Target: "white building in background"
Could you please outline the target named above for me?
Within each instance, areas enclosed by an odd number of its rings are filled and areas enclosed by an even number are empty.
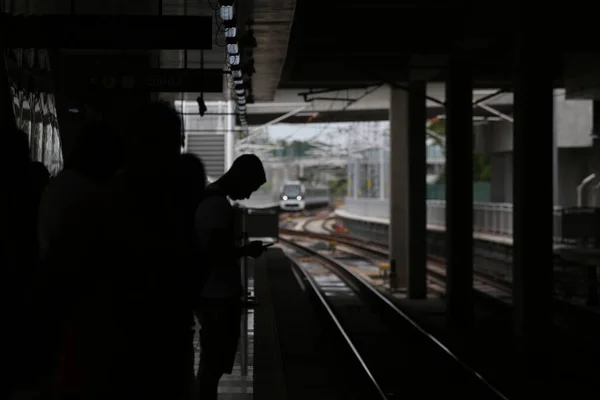
[[[348,158],[348,196],[358,198],[358,197],[371,198],[389,198],[390,164],[390,156],[389,147],[374,146],[356,151],[350,154]],[[445,157],[443,149],[435,140],[428,138],[426,142],[427,159],[426,176],[426,183],[436,183],[444,171],[445,161]]]
[[[593,173],[597,176],[584,190],[584,204],[591,205],[596,200],[600,200],[600,196],[596,196],[594,187],[600,183],[600,149],[598,145],[599,140],[592,135],[594,128],[594,107],[597,103],[591,100],[573,99],[566,98],[564,89],[556,89],[554,94],[554,131],[556,147],[555,152],[555,195],[554,203],[558,206],[577,206],[577,187],[587,177]],[[479,125],[476,129],[476,152],[490,155],[491,163],[491,202],[499,202],[512,203],[513,193],[513,124],[510,119],[492,124]],[[536,154],[531,154],[531,168],[537,168]],[[530,135],[547,135],[553,132],[532,131]],[[538,168],[549,168],[545,165]]]

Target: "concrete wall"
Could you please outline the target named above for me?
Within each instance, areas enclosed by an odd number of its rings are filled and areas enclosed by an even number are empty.
[[[508,203],[512,203],[512,194],[513,190],[512,185],[512,170],[513,172],[512,163],[512,152],[502,152],[500,153],[495,153],[490,156],[491,166],[491,196],[490,200],[493,202]]]
[[[577,204],[576,188],[582,180],[592,172],[596,172],[600,178],[600,146],[594,143],[590,134],[592,130],[592,122],[593,102],[588,100],[565,100],[564,90],[555,90],[554,102],[555,106],[555,129],[557,138],[558,154],[558,205],[567,206],[573,206]],[[512,152],[513,148],[513,124],[508,121],[499,121],[480,126],[476,130],[476,151],[480,153],[489,154],[491,158],[491,202],[512,202],[513,184]],[[536,168],[535,154],[531,154],[531,167]],[[535,135],[550,134],[539,132],[530,132]],[[591,193],[586,193],[586,197],[591,201]]]
[[[566,100],[562,89],[557,89],[554,96],[555,122],[555,129],[557,137],[557,144],[559,148],[588,148],[592,146],[592,138],[590,134],[592,130],[592,120],[593,102],[588,100]],[[495,121],[479,127],[475,130],[476,134],[476,149],[480,152],[489,154],[494,153],[508,152],[513,150],[513,130],[511,122],[503,120],[504,121]],[[531,132],[537,135],[551,133]]]
[[[598,149],[586,148],[561,148],[558,154],[559,162],[558,175],[558,205],[563,206],[573,206],[577,205],[577,187],[585,177],[595,171],[600,178],[600,169],[594,169],[595,160],[600,157],[600,153]],[[491,201],[511,203],[513,191],[513,179],[512,152],[503,152],[491,154]],[[591,204],[593,197],[591,191],[592,184],[589,190],[584,191],[584,200]],[[535,169],[535,153],[532,157],[531,167]],[[535,185],[535,181],[530,184]]]

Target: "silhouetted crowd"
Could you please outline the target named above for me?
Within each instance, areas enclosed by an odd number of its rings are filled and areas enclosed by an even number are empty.
[[[223,374],[231,373],[237,347],[243,292],[240,279],[239,259],[246,256],[259,257],[265,249],[260,241],[243,246],[239,241],[236,212],[229,201],[245,199],[267,181],[261,161],[254,155],[241,155],[221,178],[205,188],[207,179],[202,161],[192,154],[181,154],[183,140],[181,121],[176,111],[167,104],[151,103],[131,113],[127,123],[117,129],[96,121],[80,131],[72,151],[65,155],[64,169],[52,178],[42,163],[31,162],[27,134],[17,130],[0,134],[0,163],[5,176],[0,201],[0,249],[2,312],[1,377],[0,399],[23,398],[74,399],[217,399],[217,386]],[[195,376],[193,338],[195,318],[200,322],[201,355],[199,373]]]

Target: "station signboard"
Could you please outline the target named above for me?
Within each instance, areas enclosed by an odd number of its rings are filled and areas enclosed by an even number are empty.
[[[12,15],[0,14],[0,34],[6,48],[50,48],[73,49],[115,49],[148,50],[169,49],[208,50],[213,47],[213,20],[211,16],[141,15],[62,15],[58,14],[36,15]]]
[[[110,91],[141,91],[174,93],[189,92],[221,93],[223,89],[223,71],[219,69],[151,69],[146,71],[116,72],[103,72],[91,73],[86,79],[89,90]]]

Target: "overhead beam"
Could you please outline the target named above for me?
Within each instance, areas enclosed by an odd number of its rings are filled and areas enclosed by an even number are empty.
[[[223,91],[223,71],[219,69],[202,70],[198,69],[157,69],[105,72],[87,71],[78,75],[72,74],[65,76],[65,85],[74,88],[80,88],[84,86],[91,90],[110,91],[142,91],[172,93],[191,92],[219,93]]]
[[[29,16],[12,16],[0,14],[0,25],[5,47],[14,48],[54,48],[77,49],[126,49],[130,50],[173,49],[207,50],[212,48],[213,41],[212,34],[213,24],[211,16],[156,16],[124,15],[51,15]]]
[[[326,123],[337,122],[335,123],[366,121],[385,121],[389,120],[389,109],[364,109],[362,110],[348,110],[344,111],[334,110],[315,110],[316,117],[311,117],[304,115],[294,115],[286,118],[285,123],[288,124]],[[252,126],[263,125],[276,118],[281,114],[276,112],[262,113],[255,113],[251,111],[247,116],[248,124]],[[444,118],[445,110],[443,107],[427,107],[427,118],[431,118],[440,116]],[[512,104],[494,105],[494,109],[504,114],[508,114],[512,113]],[[474,108],[473,112],[475,117],[488,117],[491,113],[482,109]]]

